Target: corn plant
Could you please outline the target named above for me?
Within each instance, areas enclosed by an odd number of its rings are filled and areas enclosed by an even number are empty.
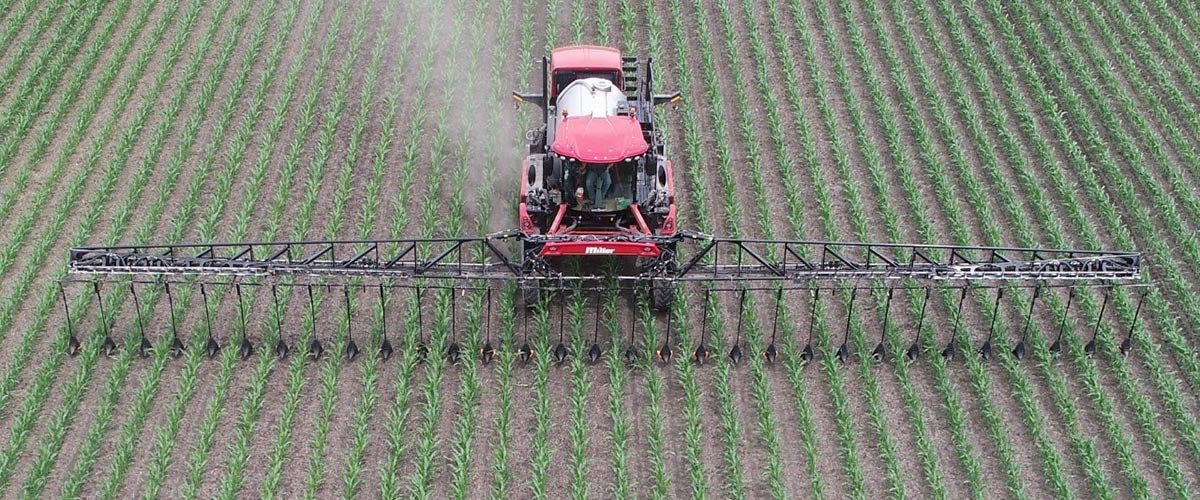
[[[646,378],[646,391],[648,402],[645,412],[648,423],[646,441],[652,487],[648,494],[652,498],[668,498],[672,477],[667,473],[664,429],[663,425],[662,406],[664,380],[657,370],[652,356],[639,357],[638,363]],[[642,320],[642,327],[646,344],[651,349],[657,348],[662,340],[657,325],[646,300],[641,300],[636,307],[640,308],[639,316]]]
[[[587,23],[587,13],[582,0],[572,0],[572,4],[570,8],[570,16],[571,44],[578,45],[584,43],[586,35],[585,30]],[[549,18],[548,23],[554,23],[555,19]],[[604,17],[603,15],[598,17]]]
[[[543,52],[548,53],[559,45],[558,37],[559,9],[561,0],[547,0],[545,6],[545,21],[543,25],[544,33],[543,33],[545,44]]]
[[[612,42],[610,34],[611,30],[611,14],[608,10],[608,2],[594,2],[595,13],[592,18],[596,29],[595,42],[604,46],[620,46]]]

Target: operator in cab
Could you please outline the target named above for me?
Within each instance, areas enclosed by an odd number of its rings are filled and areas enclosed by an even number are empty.
[[[587,195],[591,203],[592,209],[605,209],[606,205],[606,197],[612,185],[612,176],[611,172],[613,165],[612,163],[586,163],[586,183]]]

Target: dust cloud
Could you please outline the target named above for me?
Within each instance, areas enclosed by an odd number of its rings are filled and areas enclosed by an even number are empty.
[[[467,198],[465,213],[468,221],[473,220],[482,200],[477,200],[481,195],[490,197],[493,217],[488,226],[494,231],[515,225],[511,207],[515,197],[517,165],[525,150],[523,142],[516,142],[524,131],[509,97],[518,71],[527,71],[531,66],[528,62],[516,61],[511,49],[519,33],[515,26],[500,26],[513,20],[499,18],[495,3],[482,5],[467,1],[453,2],[435,2],[419,0],[404,6],[409,12],[401,12],[399,16],[416,16],[417,30],[412,50],[433,53],[428,95],[428,110],[423,132],[430,138],[423,145],[422,158],[430,158],[434,137],[440,130],[446,137],[447,164],[453,167],[461,160],[465,162],[465,176],[460,180],[452,174],[445,176],[441,194],[452,197],[455,183],[462,182],[462,195]],[[497,45],[501,29],[507,30],[505,47]],[[464,230],[470,233],[475,229],[467,225]],[[418,63],[411,71],[422,71]],[[530,109],[519,113],[533,113]]]

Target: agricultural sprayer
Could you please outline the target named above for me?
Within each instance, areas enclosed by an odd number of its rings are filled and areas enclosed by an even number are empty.
[[[932,291],[957,291],[956,332],[968,291],[993,293],[996,310],[1007,291],[1032,290],[1021,336],[1011,353],[1019,359],[1025,355],[1028,330],[1040,296],[1063,293],[1067,304],[1052,352],[1060,348],[1067,313],[1078,290],[1099,289],[1105,298],[1086,352],[1095,352],[1097,330],[1114,287],[1138,286],[1142,261],[1139,253],[947,245],[773,240],[714,237],[677,228],[672,162],[667,158],[662,131],[656,129],[654,107],[679,101],[679,94],[653,94],[653,64],[605,47],[579,46],[557,49],[543,59],[541,92],[512,94],[515,104],[532,103],[541,110],[542,124],[526,134],[529,152],[519,166],[518,228],[485,236],[418,239],[220,243],[82,247],[70,249],[70,278],[61,287],[64,308],[68,308],[66,284],[84,282],[103,318],[106,314],[102,287],[127,286],[137,312],[137,350],[144,355],[154,346],[147,338],[137,291],[153,288],[166,294],[171,312],[169,349],[175,356],[194,346],[212,356],[222,348],[209,311],[209,293],[235,293],[241,332],[246,332],[245,289],[268,290],[279,337],[271,348],[282,358],[292,350],[278,323],[284,312],[278,297],[281,289],[300,290],[307,299],[312,324],[329,309],[344,315],[348,337],[342,354],[352,359],[361,352],[351,330],[354,296],[377,293],[383,335],[368,348],[388,359],[397,348],[411,348],[423,356],[431,355],[418,311],[417,338],[394,347],[387,335],[388,297],[409,293],[418,308],[429,293],[474,294],[473,306],[483,308],[483,341],[465,348],[458,340],[458,304],[451,304],[449,342],[434,347],[453,362],[470,355],[488,363],[496,354],[491,311],[501,292],[513,283],[520,308],[549,308],[572,292],[594,294],[598,319],[602,293],[625,293],[646,306],[630,308],[628,359],[640,357],[635,335],[638,314],[666,313],[666,342],[648,348],[666,362],[679,345],[670,339],[676,301],[688,287],[704,296],[700,333],[685,347],[695,361],[704,363],[713,352],[708,343],[710,299],[714,294],[729,296],[736,311],[736,333],[727,357],[736,364],[743,358],[742,322],[748,293],[762,295],[774,304],[770,339],[756,352],[772,363],[783,354],[810,360],[816,355],[811,336],[798,353],[783,353],[775,341],[781,309],[807,298],[814,319],[823,294],[844,296],[847,337],[832,355],[844,361],[849,359],[848,333],[859,293],[877,293],[884,302],[882,333],[887,333],[894,296],[905,294],[920,302],[917,335],[903,355],[909,361],[920,356],[920,333]],[[203,299],[204,339],[186,342],[178,333],[172,289],[197,288]],[[103,321],[95,337],[83,342],[68,328],[67,348],[72,355],[91,344],[110,353],[120,348]],[[585,354],[592,363],[603,357],[605,345],[598,330]],[[559,343],[547,354],[561,362],[570,356],[559,319]],[[993,314],[988,338],[973,352],[990,359],[997,314]],[[525,361],[535,354],[526,325],[518,355]],[[325,347],[315,335],[305,346],[307,356],[322,357]],[[1117,350],[1131,352],[1137,314]],[[237,348],[244,358],[255,350],[255,342],[243,333]],[[940,352],[949,358],[965,346],[954,336]],[[883,334],[871,357],[882,361],[887,354]],[[621,263],[602,272],[599,261]]]

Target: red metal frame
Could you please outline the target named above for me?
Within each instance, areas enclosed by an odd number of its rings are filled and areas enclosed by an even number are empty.
[[[569,241],[565,242],[546,243],[539,254],[544,257],[577,256],[621,256],[656,257],[661,254],[661,250],[654,243],[599,241]]]

